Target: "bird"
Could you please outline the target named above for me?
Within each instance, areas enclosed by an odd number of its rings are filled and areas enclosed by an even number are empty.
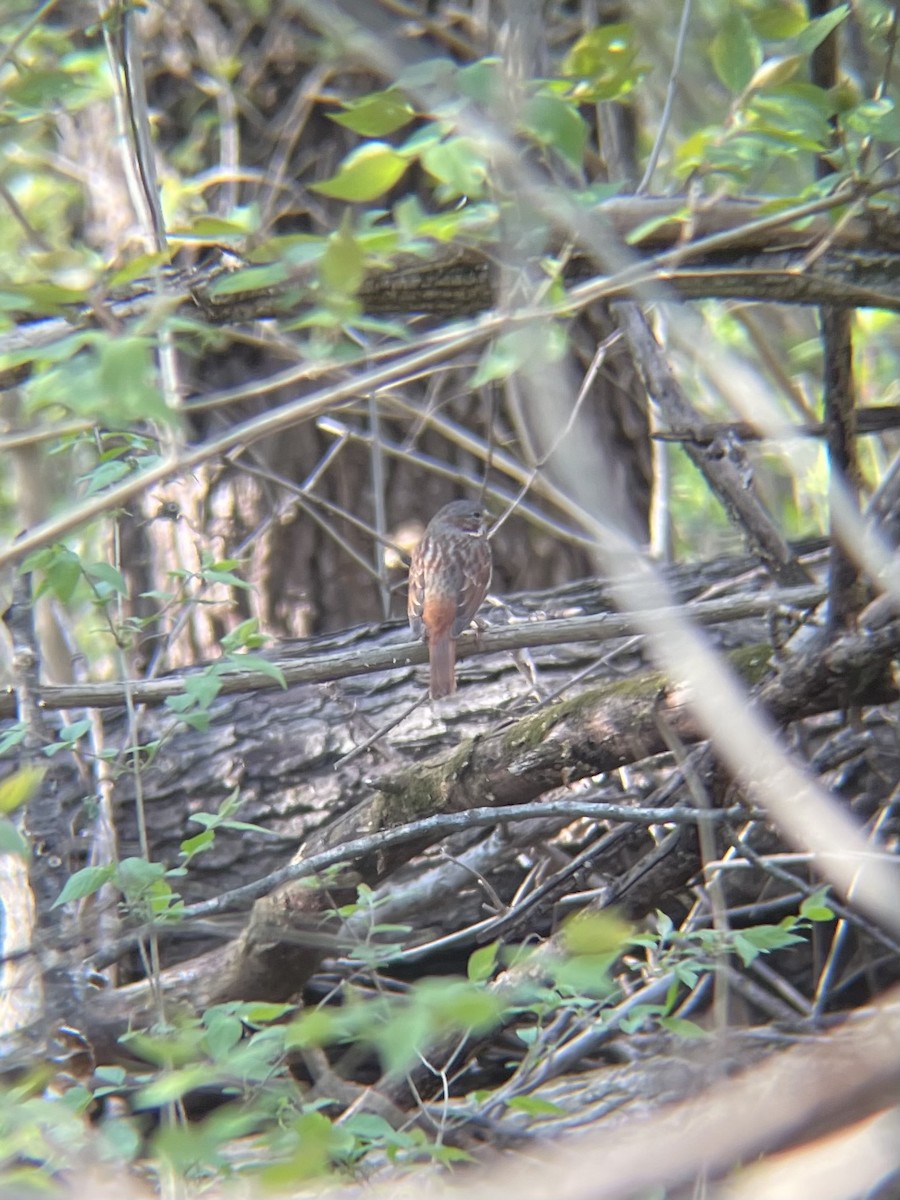
[[[486,534],[484,511],[478,503],[460,499],[443,506],[433,517],[411,556],[408,586],[408,619],[413,636],[427,640],[429,651],[431,699],[439,699],[456,691],[456,640],[475,616],[488,590],[492,572],[491,550]]]

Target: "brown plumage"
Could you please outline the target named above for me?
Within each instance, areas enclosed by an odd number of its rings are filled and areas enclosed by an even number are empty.
[[[442,507],[432,519],[411,557],[408,597],[408,617],[413,636],[427,639],[429,649],[431,698],[436,699],[453,693],[456,689],[455,666],[456,639],[471,622],[485,597],[490,581],[492,568],[490,547],[485,534],[484,513],[478,504],[468,501],[456,501]]]

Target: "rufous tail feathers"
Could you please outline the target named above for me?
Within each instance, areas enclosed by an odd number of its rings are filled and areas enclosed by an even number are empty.
[[[438,699],[454,693],[456,689],[455,666],[455,658],[456,644],[454,638],[444,634],[429,643],[430,673],[430,694],[432,699]]]

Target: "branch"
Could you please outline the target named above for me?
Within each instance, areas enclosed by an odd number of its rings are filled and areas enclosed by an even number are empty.
[[[459,643],[459,657],[474,657],[529,648],[588,642],[601,643],[638,632],[638,625],[630,615],[605,614],[586,617],[527,621],[463,636]],[[282,671],[287,686],[332,681],[427,663],[427,648],[420,642],[403,641],[373,648],[369,645],[338,654],[311,655],[306,641],[265,655]],[[38,688],[34,697],[41,709],[114,708],[125,705],[126,691],[134,704],[160,705],[170,697],[185,694],[186,682],[203,672],[198,668],[175,675],[145,682],[45,685]],[[707,626],[754,616],[765,616],[778,609],[804,610],[812,608],[824,598],[824,588],[815,585],[693,603],[684,610],[698,625]],[[276,688],[281,685],[269,672],[224,667],[220,679],[220,695],[236,694]],[[10,688],[0,699],[0,718],[15,715],[15,699]],[[646,622],[664,621],[672,610],[661,610],[641,615],[640,629],[646,628]]]
[[[900,234],[895,217],[877,210],[843,223],[837,233],[825,213],[854,199],[843,193],[772,214],[764,201],[752,203],[721,201],[707,208],[693,208],[686,198],[619,197],[599,205],[592,215],[606,236],[625,246],[637,234],[637,245],[628,245],[632,267],[597,281],[610,296],[627,294],[636,282],[661,281],[682,299],[735,298],[805,304],[831,303],[841,307],[873,306],[900,312]],[[494,302],[494,269],[490,249],[455,247],[435,247],[431,259],[407,256],[388,268],[380,267],[366,275],[358,295],[365,311],[375,315],[419,312],[450,318],[489,310]],[[295,272],[279,286],[216,293],[216,284],[231,273],[223,265],[207,266],[187,271],[171,270],[166,279],[165,300],[174,310],[221,325],[292,314],[312,300],[313,268]],[[72,334],[73,327],[95,327],[98,321],[96,306],[86,305],[63,318],[51,318],[21,325],[0,337],[0,355],[34,352]],[[159,306],[160,294],[154,279],[142,279],[111,295],[103,306],[105,317],[119,323],[144,317]],[[565,281],[572,286],[597,274],[591,255],[573,254],[565,266]]]

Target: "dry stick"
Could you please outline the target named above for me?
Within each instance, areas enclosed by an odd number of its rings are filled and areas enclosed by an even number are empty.
[[[814,1012],[821,1017],[828,999],[831,985],[844,960],[843,949],[851,926],[844,920],[840,918],[834,930],[826,960],[821,970],[814,994]],[[898,785],[881,809],[871,831],[870,840],[876,844],[880,832],[889,819],[894,815],[900,795],[900,785]],[[853,899],[853,889],[848,891],[848,901]]]
[[[566,884],[599,856],[607,853],[624,839],[630,831],[626,825],[603,834],[561,868],[551,875],[517,904],[511,905],[508,911],[499,916],[489,919],[478,932],[477,941],[483,943],[490,939],[504,937],[509,939],[521,928],[529,914],[534,908],[552,903]],[[701,820],[703,814],[691,809],[695,821]],[[648,820],[647,824],[657,823]]]
[[[435,415],[429,417],[429,425],[452,443],[486,461],[487,443],[446,417]],[[518,510],[540,528],[556,537],[587,549],[595,546],[594,540],[527,504],[521,503]],[[444,462],[418,451],[413,453],[406,445],[383,438],[384,449],[393,456],[415,464],[434,474],[452,481],[458,481],[458,473]],[[367,444],[369,435],[329,416],[316,422],[320,429],[345,439]],[[526,471],[516,460],[496,450],[493,456],[494,465],[515,481],[526,476]],[[516,498],[499,486],[488,483],[485,487],[485,494],[505,507],[511,506]],[[557,491],[538,487],[545,499],[562,507],[576,520],[580,517],[573,506],[566,507],[565,501]],[[413,406],[398,402],[401,411],[414,412]]]
[[[843,545],[835,510],[837,488],[841,489],[843,503],[854,516],[858,515],[860,475],[855,432],[855,397],[852,350],[852,311],[824,305],[820,310],[823,357],[823,397],[829,465],[831,546],[827,624],[829,631],[849,628],[861,606],[862,592],[860,576],[855,562]],[[813,51],[810,62],[811,80],[824,92],[836,86],[838,81],[838,31],[835,27]],[[823,18],[833,7],[832,0],[807,0],[810,18]],[[826,179],[833,168],[824,154],[815,159],[816,179]],[[839,149],[839,126],[836,117],[831,117],[831,150]]]
[[[371,435],[370,456],[375,527],[379,543],[387,539],[387,483],[379,406],[375,394],[371,392],[368,397],[368,419]],[[391,606],[391,595],[385,559],[380,546],[377,542],[375,548],[375,570],[379,583],[383,620],[390,616]]]
[[[771,251],[771,239],[781,233],[793,246],[801,236],[813,241],[820,233],[816,224],[800,235],[791,230],[793,223],[825,213],[861,195],[868,196],[898,185],[890,180],[883,185],[858,186],[851,195],[846,190],[775,213],[757,217],[760,205],[728,206],[724,219],[711,215],[715,231],[686,243],[680,239],[682,228],[679,216],[685,204],[682,199],[611,201],[599,206],[594,215],[564,204],[558,189],[531,187],[536,204],[556,222],[566,219],[603,263],[610,252],[610,225],[620,238],[653,216],[671,214],[674,228],[670,236],[679,241],[676,247],[574,287],[563,301],[547,308],[545,315],[565,316],[600,299],[627,295],[637,288],[662,282],[677,283],[686,260],[749,244],[758,251]],[[234,319],[233,309],[224,303],[214,304],[202,299],[202,290],[222,274],[220,267],[174,276],[168,298],[176,306],[188,304],[203,308],[209,320],[220,322]],[[50,317],[0,336],[0,353],[15,353],[48,345],[72,334],[72,319]],[[221,391],[188,407],[228,404],[244,396],[264,393],[291,382],[291,378],[314,378],[335,364],[316,364],[293,368],[271,379]],[[148,281],[149,292],[109,303],[112,316],[122,320],[143,316],[159,302]],[[895,297],[870,289],[857,288],[858,302],[896,309],[900,303]],[[250,293],[257,305],[256,317],[277,315],[272,299]],[[790,277],[795,300],[804,298],[803,280],[782,268],[777,273]],[[865,245],[871,234],[866,223],[849,238],[852,247]],[[686,275],[721,279],[721,272],[689,271]],[[83,323],[95,319],[89,307],[79,315]],[[380,286],[389,275],[381,270],[372,278]],[[388,288],[397,312],[397,286]],[[297,280],[289,280],[284,289],[297,287]],[[741,275],[752,279],[754,272],[744,270]],[[718,294],[714,286],[706,295]],[[367,301],[365,283],[361,296]],[[844,272],[843,292],[848,289]],[[446,337],[440,330],[434,337]]]
[[[831,548],[827,621],[829,630],[848,628],[852,623],[863,602],[863,587],[856,561],[844,547],[834,510],[835,485],[842,485],[843,500],[854,516],[858,516],[860,473],[856,440],[855,394],[852,359],[852,313],[828,306],[820,309],[824,363],[824,399],[831,491],[830,528]]]
[[[42,523],[0,552],[0,567],[19,562],[29,554],[57,540],[91,519],[113,511],[154,485],[234,449],[281,432],[304,420],[312,419],[340,402],[355,397],[361,389],[377,387],[394,380],[410,371],[435,363],[453,351],[482,341],[496,331],[503,322],[487,320],[469,323],[456,335],[423,350],[415,351],[390,364],[367,371],[360,376],[285,405],[237,425],[225,433],[179,454],[171,454],[159,465],[141,472],[98,496],[81,502],[64,514]]]
[[[586,796],[575,799],[532,802],[498,808],[492,807],[468,809],[452,813],[442,813],[353,839],[262,876],[252,882],[222,893],[211,899],[186,906],[180,911],[180,924],[150,923],[107,945],[92,956],[92,962],[98,969],[109,965],[133,948],[138,941],[153,929],[161,936],[178,934],[181,924],[232,911],[242,911],[258,898],[287,883],[310,877],[394,846],[438,838],[478,826],[521,820],[564,818],[585,818],[644,825],[665,823],[675,825],[692,824],[705,816],[686,806],[652,808],[596,802]],[[747,812],[743,807],[718,811],[714,819],[725,821]],[[598,853],[598,846],[593,846],[592,854]]]
[[[706,449],[685,442],[686,453],[701,471],[730,518],[744,531],[752,548],[778,582],[784,586],[800,585],[809,580],[808,574],[792,555],[786,542],[761,503],[746,483],[747,466],[733,443],[727,446],[719,444]],[[649,394],[671,424],[680,429],[690,428],[697,420],[697,415],[676,381],[653,334],[637,304],[616,302],[612,307],[628,341],[634,361]]]
[[[608,613],[590,617],[522,622],[508,627],[491,628],[476,636],[462,635],[460,649],[475,656],[536,646],[608,640],[635,633],[636,620],[629,614]],[[406,641],[373,649],[362,646],[347,652],[298,659],[282,656],[270,656],[281,671],[287,684],[323,682],[423,664],[427,659],[427,648],[419,643]],[[691,618],[700,626],[752,616],[764,616],[775,606],[810,608],[821,602],[824,594],[822,587],[814,586],[702,602],[687,606]],[[118,707],[124,703],[125,691],[121,682],[41,686],[38,701],[43,708]],[[135,703],[158,704],[184,692],[186,679],[201,673],[195,668],[179,676],[129,684],[129,691]],[[266,671],[236,669],[224,671],[219,678],[221,694],[232,694],[280,686]],[[650,610],[640,615],[641,628],[668,617],[680,610]],[[0,698],[0,717],[12,711],[12,703]]]
[[[549,462],[565,439],[571,434],[595,378],[609,350],[621,337],[620,331],[615,331],[602,341],[598,346],[582,382],[567,420],[545,453],[535,460],[512,503],[493,527],[491,532],[493,536],[511,515],[515,511],[519,509],[526,495],[532,488]],[[548,482],[546,487],[553,488],[553,484]]]
[[[767,430],[761,430],[746,422],[707,422],[685,430],[673,429],[654,431],[651,436],[658,441],[683,443],[692,442],[699,446],[708,444],[719,438],[735,437],[743,441],[764,441],[775,437],[822,438],[828,433],[828,422],[812,420],[801,425],[781,426],[775,434]],[[853,435],[857,437],[872,434],[880,434],[900,427],[900,405],[877,405],[857,408]]]
[[[683,0],[682,11],[664,103],[655,140],[643,175],[636,189],[636,194],[640,195],[649,189],[670,123],[675,96],[691,14],[692,0]]]

